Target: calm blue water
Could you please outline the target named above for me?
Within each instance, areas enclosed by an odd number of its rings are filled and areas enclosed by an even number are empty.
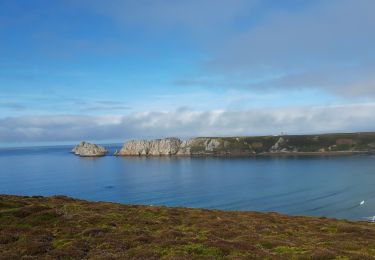
[[[228,210],[273,211],[294,215],[307,215],[354,219],[363,219],[375,215],[375,156],[334,157],[328,158],[261,158],[255,159],[241,158],[126,158],[109,156],[93,159],[77,157],[69,153],[71,147],[47,147],[43,148],[0,149],[0,193],[22,195],[50,195],[61,194],[94,201],[99,200],[135,204],[139,204],[212,208]],[[362,200],[366,200],[364,205],[359,205]]]

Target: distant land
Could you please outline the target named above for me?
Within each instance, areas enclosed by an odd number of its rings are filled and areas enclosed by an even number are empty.
[[[307,135],[291,135],[269,136],[251,136],[229,137],[200,137],[194,138],[184,141],[178,138],[170,138],[150,140],[132,140],[125,143],[120,151],[115,154],[119,156],[226,156],[261,156],[284,155],[345,155],[363,153],[375,153],[375,132],[366,132],[364,133],[341,133],[329,134]]]

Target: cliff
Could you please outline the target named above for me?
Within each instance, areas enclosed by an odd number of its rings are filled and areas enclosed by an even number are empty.
[[[338,220],[323,218],[287,216],[275,213],[236,212],[213,210],[126,205],[101,202],[89,202],[61,196],[49,197],[23,197],[0,195],[0,259],[375,259],[375,223]]]
[[[83,141],[82,142],[74,147],[71,152],[75,154],[76,155],[83,157],[93,157],[102,156],[106,155],[107,151],[104,147],[93,144]]]
[[[148,141],[146,140],[133,140],[125,143],[121,150],[119,151],[117,155],[151,155],[155,156],[164,155],[175,155],[179,150],[181,146],[182,141],[177,138],[167,138],[165,139],[160,139]]]
[[[248,156],[271,155],[336,155],[358,153],[370,153],[375,152],[375,133],[345,133],[341,134],[303,135],[265,136],[253,137],[199,137],[184,141],[177,138],[171,138],[151,140],[134,140],[126,142],[121,149],[116,155],[123,156],[164,156],[168,155],[179,156]]]

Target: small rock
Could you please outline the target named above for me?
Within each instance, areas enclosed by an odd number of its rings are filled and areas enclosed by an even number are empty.
[[[83,157],[93,157],[104,156],[108,152],[105,147],[99,146],[95,144],[87,143],[89,142],[82,141],[82,142],[74,147],[71,152],[75,154],[76,155]]]

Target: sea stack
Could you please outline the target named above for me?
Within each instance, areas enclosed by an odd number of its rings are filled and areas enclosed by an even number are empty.
[[[71,152],[75,154],[76,155],[83,157],[94,157],[105,156],[107,153],[108,152],[105,147],[96,145],[97,144],[93,144],[83,141],[81,142],[73,148]]]

